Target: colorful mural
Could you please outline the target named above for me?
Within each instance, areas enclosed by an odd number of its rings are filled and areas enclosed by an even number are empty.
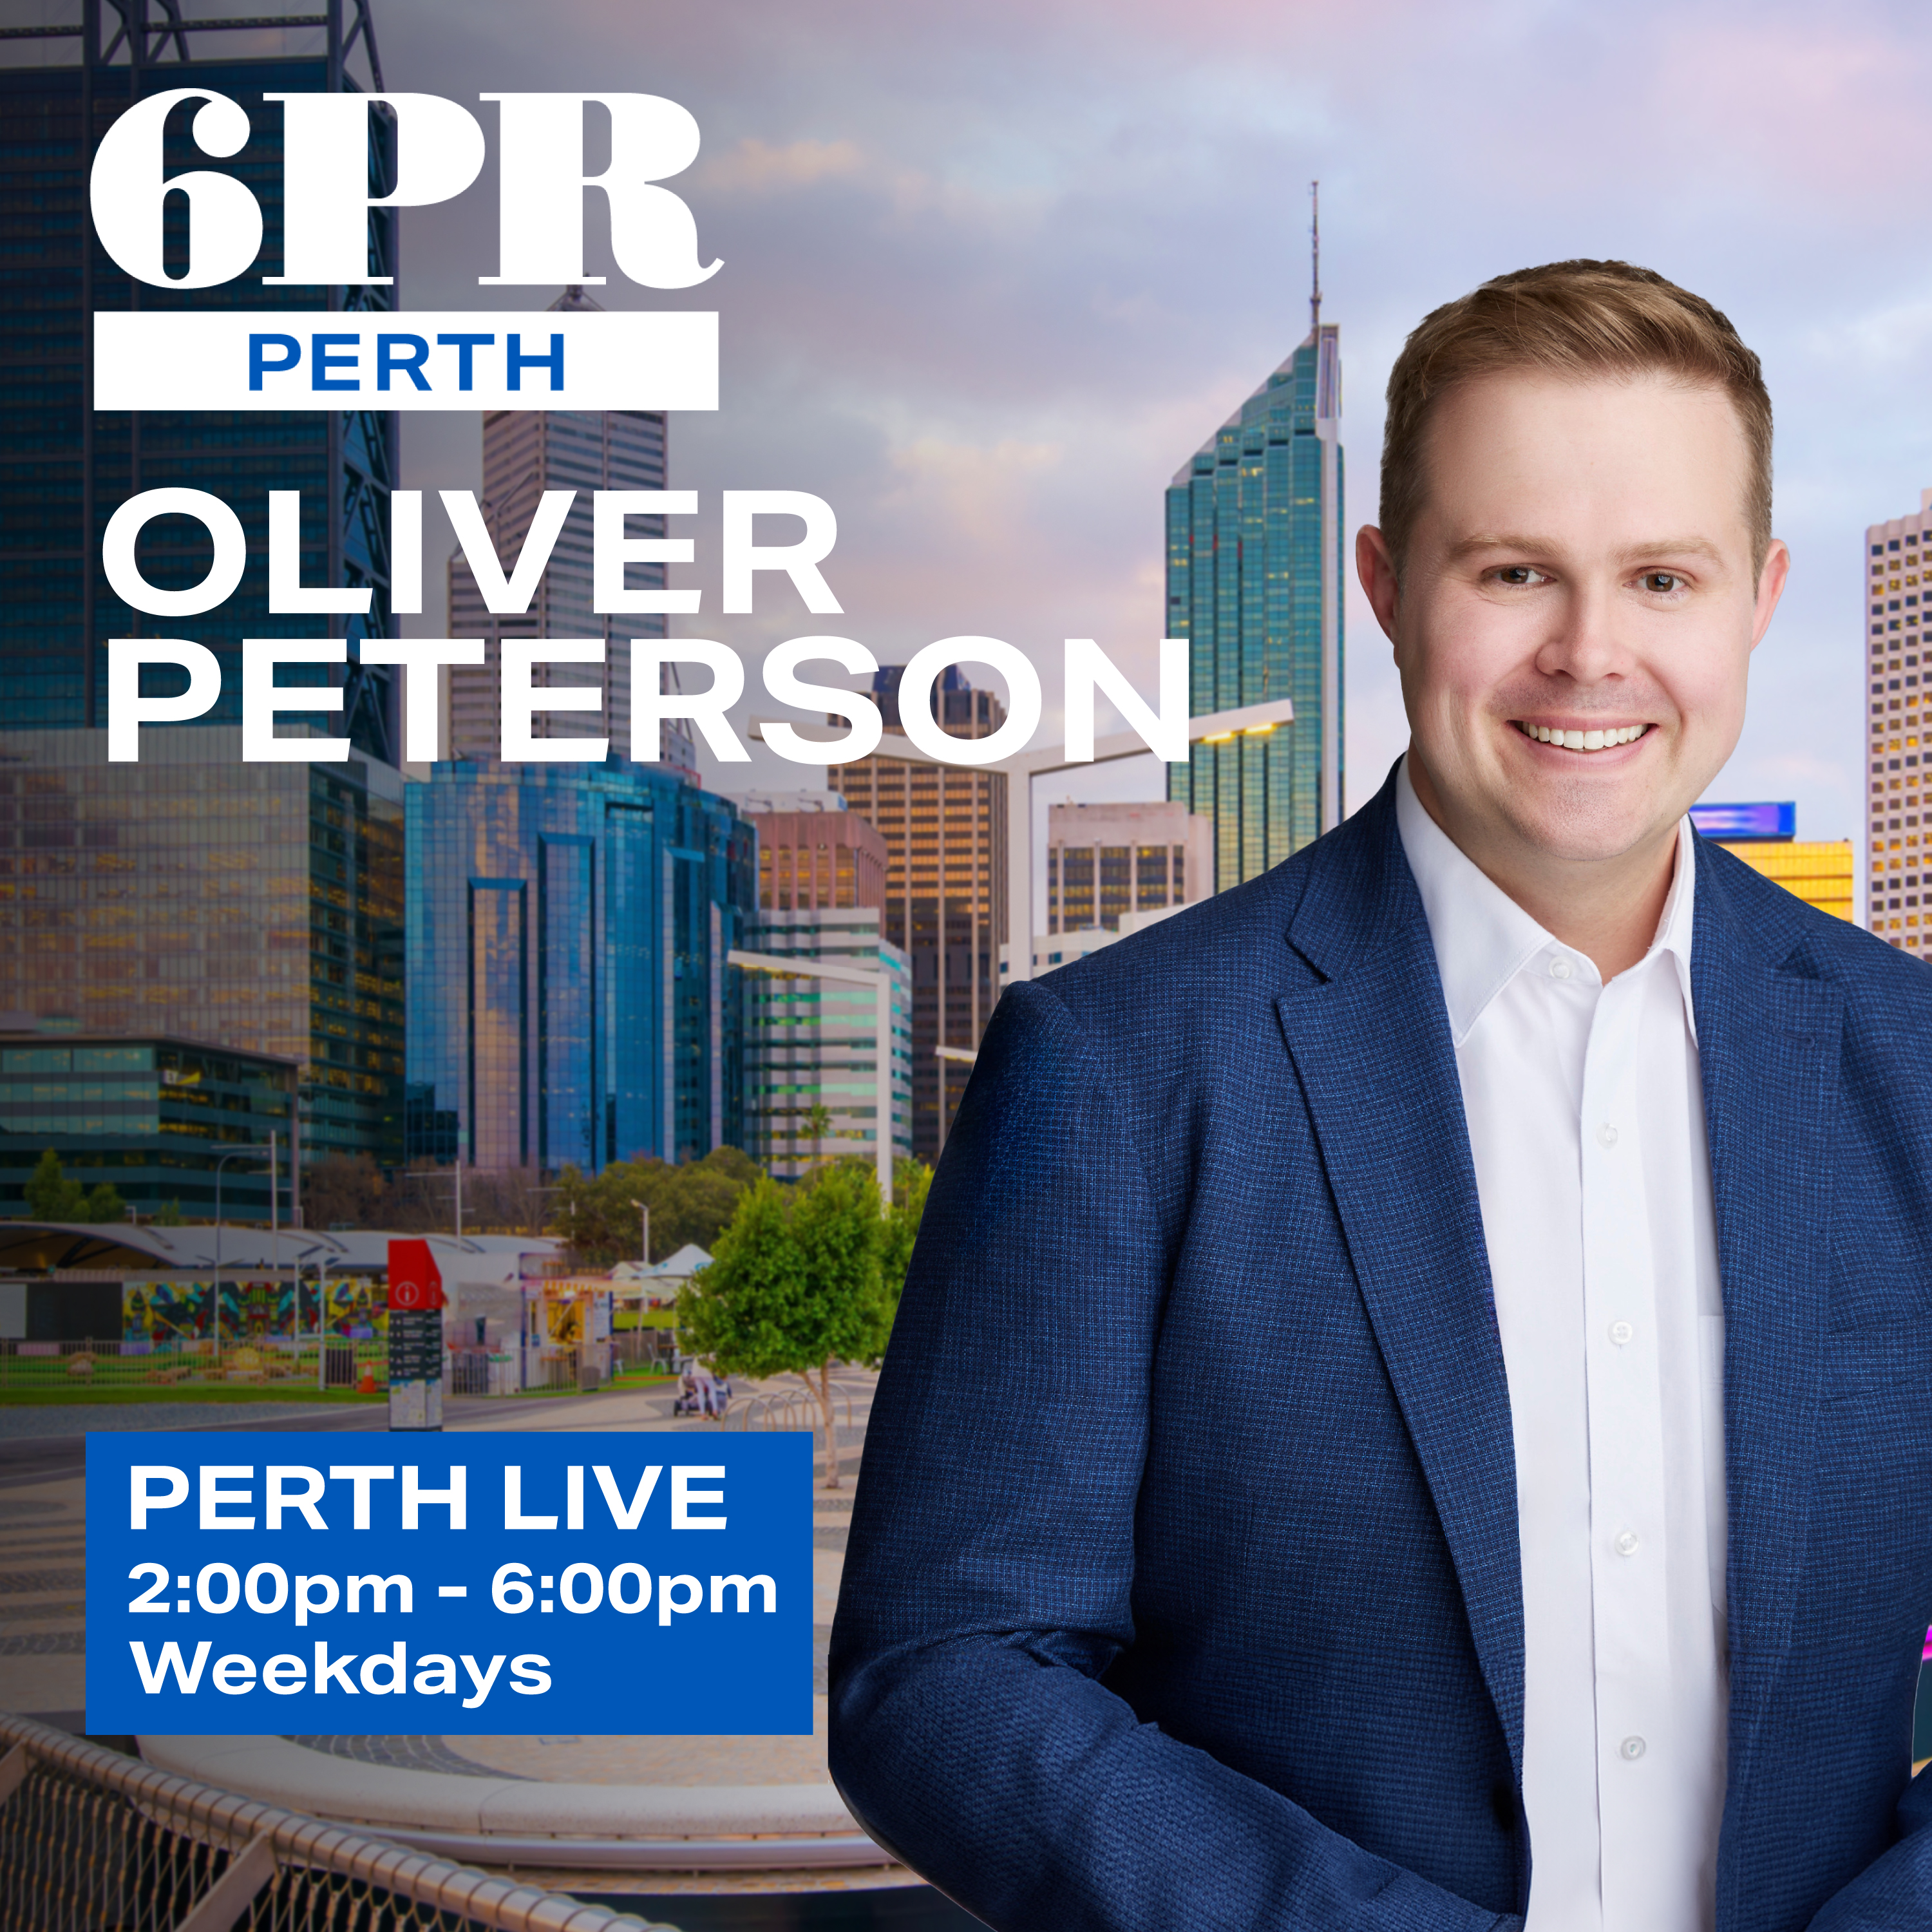
[[[212,1280],[205,1276],[128,1278],[122,1284],[123,1347],[134,1354],[176,1348],[208,1338]],[[315,1284],[311,1278],[298,1285],[289,1276],[231,1276],[224,1273],[220,1283],[221,1337],[224,1345],[314,1336],[316,1318]],[[366,1340],[378,1338],[387,1328],[382,1284],[372,1277],[343,1276],[326,1279],[325,1324],[328,1333],[343,1340]]]

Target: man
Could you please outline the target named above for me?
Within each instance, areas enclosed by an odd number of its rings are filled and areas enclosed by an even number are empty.
[[[989,1924],[1003,1928],[1355,1928],[1409,1932],[1776,1932],[1932,1924],[1932,1786],[1910,1781],[1912,1697],[1932,1595],[1932,980],[1918,963],[1805,905],[1695,836],[1684,816],[1737,741],[1750,653],[1772,620],[1788,563],[1770,532],[1770,410],[1756,360],[1710,305],[1641,269],[1579,261],[1502,277],[1426,319],[1391,375],[1380,527],[1361,532],[1358,564],[1400,670],[1412,742],[1379,795],[1345,825],[1267,875],[1002,999],[934,1183],[872,1419],[832,1658],[833,1775],[868,1828]],[[1050,1351],[1060,1371],[1043,1406],[1011,1402],[1011,1366]]]

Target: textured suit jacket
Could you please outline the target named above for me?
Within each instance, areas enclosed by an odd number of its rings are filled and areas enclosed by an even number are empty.
[[[1526,1904],[1533,1853],[1520,1804],[1524,1644],[1509,1402],[1453,1049],[1429,932],[1385,788],[1361,813],[1280,868],[1001,999],[935,1179],[872,1417],[831,1655],[832,1774],[867,1828],[974,1912],[999,1928],[1484,1928],[1512,1924]],[[1717,1898],[1720,1932],[1932,1925],[1932,1778],[1909,1779],[1912,1696],[1932,1600],[1932,973],[1699,841],[1693,979],[1724,1295],[1731,1706]]]

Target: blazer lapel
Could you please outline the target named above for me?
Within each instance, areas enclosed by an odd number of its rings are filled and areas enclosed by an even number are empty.
[[[1797,957],[1777,968],[1738,927],[1708,860],[1702,858],[1692,976],[1726,1324],[1724,1403],[1728,1520],[1727,1589],[1730,1650],[1730,1777],[1724,1836],[1729,1840],[1787,1649],[1806,1550],[1814,1437],[1817,1426],[1828,1312],[1820,1255],[1828,1218],[1832,1119],[1838,1100],[1843,997],[1837,986],[1798,971]]]
[[[1327,982],[1280,996],[1276,1010],[1305,1096],[1370,1318],[1452,1553],[1484,1676],[1502,1724],[1519,1779],[1522,1772],[1524,1644],[1513,1436],[1507,1384],[1459,1080],[1435,956],[1387,791],[1362,814],[1358,839],[1381,845],[1357,877],[1312,885],[1289,938]]]

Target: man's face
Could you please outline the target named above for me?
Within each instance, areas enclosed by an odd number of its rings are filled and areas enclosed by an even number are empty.
[[[1777,543],[1754,580],[1745,510],[1748,446],[1732,404],[1721,391],[1652,376],[1578,381],[1512,372],[1466,383],[1442,400],[1428,428],[1426,503],[1414,526],[1399,592],[1378,532],[1364,532],[1358,552],[1365,585],[1393,641],[1412,734],[1418,790],[1456,842],[1492,872],[1616,860],[1659,844],[1730,756],[1743,725],[1749,655],[1770,620],[1788,564]]]

